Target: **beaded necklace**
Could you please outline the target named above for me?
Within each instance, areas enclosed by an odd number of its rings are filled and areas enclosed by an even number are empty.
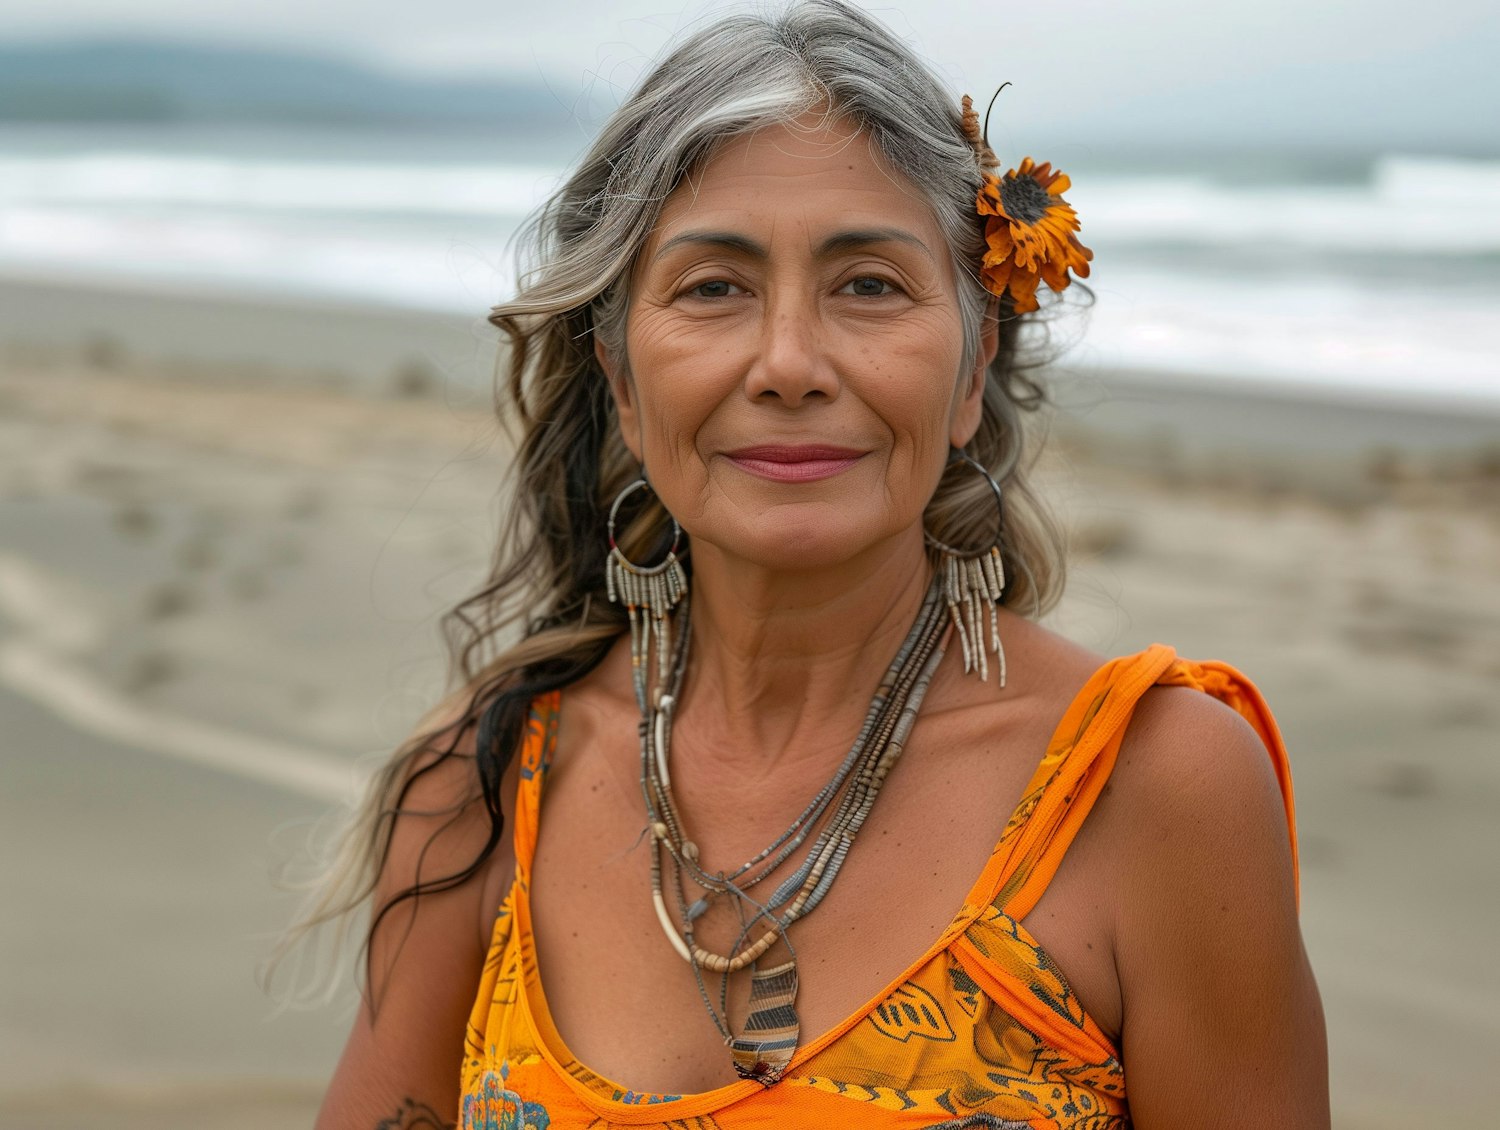
[[[812,912],[831,887],[890,770],[902,752],[931,679],[945,651],[950,628],[942,581],[936,577],[912,626],[873,697],[857,739],[835,773],[785,832],[733,872],[708,873],[699,866],[699,848],[686,834],[671,789],[669,758],[672,723],[686,666],[691,612],[686,598],[676,611],[681,623],[664,684],[644,707],[640,727],[642,788],[650,831],[655,843],[651,873],[654,908],[669,942],[692,968],[704,1005],[731,1050],[736,1073],[769,1087],[779,1080],[797,1049],[800,1027],[794,1004],[797,987],[796,956],[786,932],[792,923]],[[732,896],[742,928],[731,956],[710,952],[695,942],[694,925],[716,897]],[[752,970],[749,1012],[743,1033],[734,1034],[728,1024],[727,993],[730,974],[746,968]],[[789,859],[821,823],[821,830],[801,864],[763,901],[747,893]],[[673,921],[663,890],[663,859],[670,861],[678,921]],[[785,944],[789,959],[770,968],[757,964],[779,939]],[[721,975],[718,1008],[713,1004],[704,977],[704,970]],[[684,891],[686,880],[705,892],[690,903]],[[747,947],[744,941],[762,924],[764,931]]]

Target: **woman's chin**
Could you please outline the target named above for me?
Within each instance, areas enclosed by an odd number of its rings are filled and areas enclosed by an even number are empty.
[[[851,513],[805,513],[799,508],[781,508],[748,523],[743,522],[717,536],[704,532],[695,537],[694,544],[710,543],[726,563],[752,566],[774,572],[801,573],[856,567],[855,563],[874,554],[900,552],[892,534],[875,521],[861,522]]]

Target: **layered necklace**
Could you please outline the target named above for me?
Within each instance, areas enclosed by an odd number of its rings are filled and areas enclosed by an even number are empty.
[[[692,968],[704,1005],[731,1051],[736,1073],[768,1087],[779,1081],[798,1047],[800,1025],[794,1004],[798,985],[795,952],[786,933],[791,924],[814,910],[831,887],[888,774],[902,752],[924,696],[947,645],[950,620],[941,580],[935,578],[915,621],[875,693],[858,737],[835,773],[790,826],[760,852],[733,871],[709,873],[699,865],[699,846],[687,835],[672,792],[669,762],[672,724],[687,663],[690,610],[686,598],[677,609],[676,641],[660,687],[649,701],[641,694],[641,783],[654,850],[652,860],[652,895],[659,922],[672,946]],[[731,900],[742,926],[731,954],[712,953],[696,940],[695,925],[715,900]],[[734,1033],[729,1026],[727,1000],[730,975],[746,968],[752,972],[749,1010],[743,1031]],[[751,892],[803,846],[816,828],[817,834],[801,863],[767,896]],[[780,940],[788,959],[769,967],[761,961]],[[720,975],[717,1007],[709,992],[704,973]],[[673,876],[664,891],[664,870]]]

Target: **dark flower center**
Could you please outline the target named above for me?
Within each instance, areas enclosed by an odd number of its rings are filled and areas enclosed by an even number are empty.
[[[1001,203],[1007,215],[1018,222],[1030,225],[1039,221],[1045,214],[1053,199],[1039,182],[1028,176],[1006,177],[1000,184]]]

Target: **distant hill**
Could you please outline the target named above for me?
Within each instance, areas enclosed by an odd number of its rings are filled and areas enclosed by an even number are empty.
[[[419,80],[386,73],[338,59],[302,53],[120,39],[0,45],[0,122],[121,122],[254,123],[357,126],[498,124],[549,131],[570,121],[571,112],[558,95],[539,83]]]

